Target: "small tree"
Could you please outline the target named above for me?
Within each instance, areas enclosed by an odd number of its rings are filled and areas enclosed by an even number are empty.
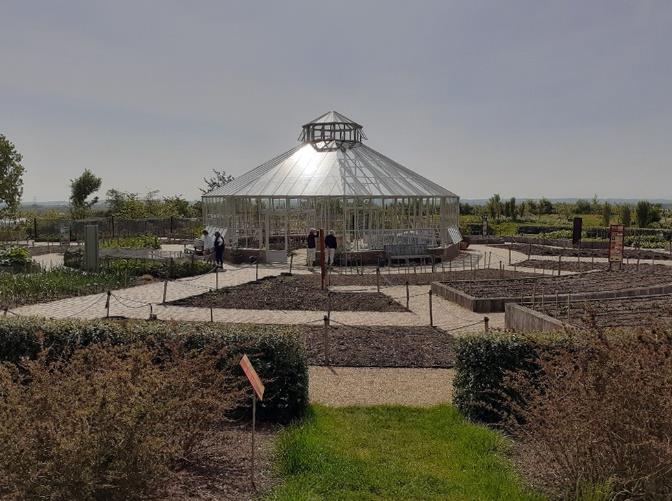
[[[23,174],[25,170],[21,164],[22,156],[16,149],[14,144],[7,140],[5,136],[0,133],[0,217],[15,215],[19,207],[23,191]]]
[[[602,220],[603,226],[609,226],[611,221],[612,211],[612,207],[609,203],[605,201],[602,208]]]
[[[73,219],[80,219],[86,217],[90,211],[91,207],[99,201],[97,196],[87,201],[88,197],[100,189],[102,183],[102,179],[94,175],[91,170],[85,169],[83,173],[77,178],[70,181],[71,190],[70,200],[71,206],[71,214]]]
[[[643,228],[647,227],[651,221],[652,215],[652,204],[648,201],[644,200],[640,200],[636,206],[636,216],[638,227]]]
[[[139,197],[137,193],[124,192],[115,189],[111,189],[106,192],[108,209],[110,214],[125,219],[135,219],[147,217],[146,208],[145,203]]]
[[[629,205],[625,204],[620,207],[620,215],[621,223],[626,227],[631,225],[631,221],[632,213],[631,208]]]
[[[539,201],[539,213],[542,214],[550,214],[554,213],[555,209],[553,205],[549,200],[545,198],[541,198]]]
[[[218,171],[213,168],[213,172],[215,175],[208,178],[204,177],[203,179],[206,184],[206,188],[199,188],[202,193],[205,194],[215,189],[223,186],[229,183],[234,180],[233,176],[228,174],[224,171]]]
[[[164,210],[165,216],[192,217],[194,214],[194,210],[188,201],[178,194],[170,197],[163,197]]]
[[[530,214],[539,216],[539,208],[537,202],[534,200],[528,200],[527,203],[527,207],[530,213]]]
[[[591,204],[588,200],[580,199],[576,201],[575,205],[574,210],[576,214],[589,214],[591,211]]]
[[[460,214],[463,215],[472,215],[476,212],[475,211],[473,206],[467,203],[462,204],[461,202],[460,204]]]
[[[495,194],[487,201],[487,211],[490,216],[495,219],[499,219],[502,213],[502,205],[501,198],[499,194]]]
[[[511,197],[504,205],[504,215],[512,220],[515,220],[517,216],[517,212],[516,201],[515,197]]]

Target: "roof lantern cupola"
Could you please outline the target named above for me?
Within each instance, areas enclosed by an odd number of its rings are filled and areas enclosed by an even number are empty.
[[[344,150],[352,147],[360,143],[363,139],[367,139],[363,132],[363,127],[341,114],[335,111],[330,111],[302,126],[302,132],[299,138],[303,143],[310,144],[318,151],[327,151]]]

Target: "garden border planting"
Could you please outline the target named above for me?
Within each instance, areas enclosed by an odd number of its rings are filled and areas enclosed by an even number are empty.
[[[168,322],[84,320],[53,320],[36,317],[8,317],[0,320],[0,362],[18,363],[24,357],[35,358],[43,347],[48,347],[50,357],[68,359],[77,348],[95,343],[109,343],[115,345],[123,345],[140,342],[145,343],[160,355],[170,343],[178,342],[188,349],[198,351],[208,346],[225,348],[230,357],[239,357],[246,352],[266,385],[265,399],[257,405],[257,415],[260,419],[281,422],[288,422],[304,414],[308,401],[308,372],[304,348],[295,332],[290,326],[265,325],[225,324],[198,322]],[[238,409],[238,413],[248,413],[252,403],[246,399],[244,405]]]

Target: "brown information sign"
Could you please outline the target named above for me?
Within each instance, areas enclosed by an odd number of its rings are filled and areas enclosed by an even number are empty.
[[[256,371],[252,365],[247,355],[243,355],[241,359],[240,364],[258,399],[263,401],[263,396],[265,388],[258,375]]]
[[[610,225],[609,261],[609,263],[622,263],[623,259],[624,237],[624,225],[620,224]]]

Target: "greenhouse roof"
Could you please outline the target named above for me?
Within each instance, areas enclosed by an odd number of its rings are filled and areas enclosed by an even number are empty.
[[[323,196],[356,197],[453,197],[457,195],[359,142],[355,141],[341,147],[329,149],[320,149],[310,142],[305,142],[237,178],[230,183],[208,193],[203,197],[226,196],[253,197],[300,197]],[[335,112],[330,112],[309,123],[356,123]]]
[[[315,124],[338,123],[349,124],[359,126],[356,122],[335,111],[329,111],[309,122],[304,125]]]

